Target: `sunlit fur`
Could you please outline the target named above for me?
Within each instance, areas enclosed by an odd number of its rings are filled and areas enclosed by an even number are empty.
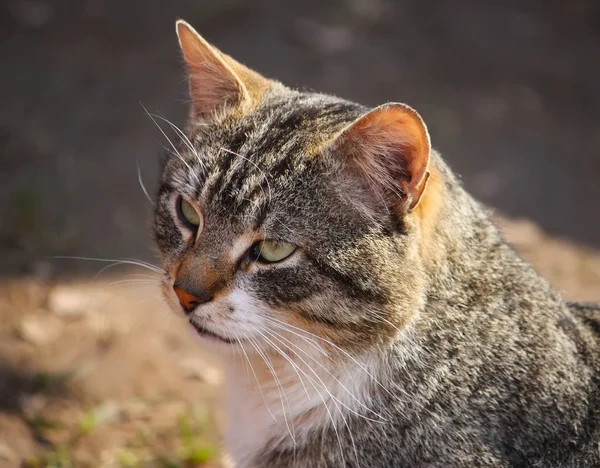
[[[201,334],[200,341],[223,355],[227,367],[226,445],[239,467],[501,467],[506,466],[585,467],[600,466],[600,322],[594,308],[568,304],[506,245],[483,208],[466,193],[440,156],[432,151],[426,188],[415,210],[389,202],[404,197],[406,184],[382,193],[370,190],[374,180],[349,165],[345,147],[332,145],[339,133],[369,111],[365,107],[330,96],[293,91],[273,81],[251,105],[232,106],[230,97],[210,115],[192,116],[186,132],[174,131],[173,152],[165,162],[156,201],[154,233],[164,260],[164,294],[174,309],[182,312],[172,289],[175,278],[184,278],[190,288],[211,288],[213,299],[197,307],[188,318],[228,342]],[[264,239],[282,240],[298,245],[297,251],[280,263],[262,264],[248,260],[245,254],[254,242]],[[194,202],[204,221],[202,232],[195,238],[177,223],[173,193]]]

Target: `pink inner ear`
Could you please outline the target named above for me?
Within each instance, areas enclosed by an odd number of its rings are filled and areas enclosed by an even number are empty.
[[[213,69],[212,64],[207,62],[202,65],[191,68],[190,73],[190,93],[193,100],[196,111],[200,114],[208,113],[218,108],[223,106],[237,103],[243,95],[243,91],[235,82],[225,79],[217,70]]]
[[[194,109],[198,115],[208,114],[227,105],[235,104],[244,97],[244,86],[236,75],[226,63],[222,55],[205,41],[186,23],[180,22],[176,26],[182,52],[189,69],[190,79],[190,92],[193,102]]]
[[[357,120],[339,136],[349,157],[347,162],[375,187],[400,196],[408,202],[408,208],[412,209],[418,202],[424,188],[430,152],[429,138],[425,126],[416,112],[407,106],[399,104],[389,104],[375,109]]]

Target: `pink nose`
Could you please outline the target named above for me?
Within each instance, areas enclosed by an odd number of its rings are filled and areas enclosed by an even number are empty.
[[[195,307],[204,302],[206,302],[210,299],[200,298],[192,294],[177,286],[174,286],[173,289],[178,298],[181,305],[187,312],[191,312]]]

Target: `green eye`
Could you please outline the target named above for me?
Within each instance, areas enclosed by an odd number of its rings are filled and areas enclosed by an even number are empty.
[[[180,196],[179,195],[177,203],[177,209],[178,215],[180,219],[185,225],[191,229],[197,229],[200,224],[200,215],[192,205]]]
[[[255,243],[252,248],[252,251],[256,259],[264,263],[273,263],[281,261],[290,256],[295,250],[297,246],[288,242],[272,240],[266,240]]]

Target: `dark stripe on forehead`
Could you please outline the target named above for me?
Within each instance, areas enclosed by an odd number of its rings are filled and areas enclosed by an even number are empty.
[[[247,128],[239,128],[227,141],[227,149],[234,153],[239,153],[242,147],[247,141]]]
[[[262,171],[260,179],[254,185],[248,186],[246,192],[242,195],[247,198],[251,198],[257,190],[262,189],[266,186],[266,190],[270,190],[272,183],[281,175],[283,171],[291,166],[297,157],[297,155],[291,152],[283,152],[278,160],[274,158],[271,160],[275,162],[274,166],[261,168]]]
[[[229,165],[227,173],[221,179],[221,183],[220,192],[222,201],[230,205],[235,203],[235,199],[250,177],[257,175],[262,179],[266,173],[264,168],[265,160],[269,158],[272,154],[276,153],[275,148],[281,144],[281,137],[273,133],[270,115],[265,115],[265,121],[258,121],[257,117],[249,119],[255,122],[252,131],[246,128],[246,143],[234,157]]]
[[[284,174],[289,168],[294,166],[294,164],[299,159],[297,155],[290,151],[268,170],[268,176],[274,179],[278,178]]]
[[[301,160],[303,147],[306,146],[307,136],[299,132],[295,132],[290,128],[285,128],[275,125],[266,132],[261,132],[258,141],[252,141],[251,145],[255,150],[255,154],[250,156],[252,162],[246,161],[236,165],[227,177],[232,182],[220,189],[229,196],[237,196],[237,203],[241,204],[240,210],[246,209],[249,203],[246,199],[254,199],[258,191],[262,192],[270,190],[270,185],[290,168],[294,168],[296,162]],[[285,125],[293,127],[299,124],[294,117],[286,121]],[[250,177],[256,177],[256,183],[246,186],[247,182]],[[243,188],[245,192],[240,192]]]
[[[266,215],[271,195],[270,191],[280,189],[281,183],[277,183],[278,179],[284,176],[289,172],[295,177],[301,177],[304,172],[300,170],[298,166],[301,160],[294,152],[284,154],[282,158],[270,169],[265,173],[269,183],[264,178],[260,179],[258,183],[247,187],[246,191],[238,196],[239,203],[237,210],[240,214],[248,210],[255,210],[256,200],[261,200],[260,207],[261,217],[263,220]]]
[[[270,189],[264,178],[262,181],[254,185],[247,193],[243,194],[231,195],[231,202],[237,215],[242,215],[251,214],[248,212],[257,211],[257,216],[263,220],[266,215],[270,198]]]
[[[209,176],[206,181],[211,185],[204,186],[205,198],[210,201],[221,192],[224,178],[228,172],[230,167],[236,159],[236,155],[232,152],[220,150],[219,153],[215,157],[218,162],[214,165],[210,175],[217,173],[217,176],[213,178]]]
[[[268,200],[263,200],[263,202],[258,205],[258,207],[256,217],[254,224],[254,229],[256,230],[262,226],[268,213]]]
[[[264,220],[268,211],[269,203],[272,195],[270,191],[292,190],[291,185],[292,178],[301,178],[310,166],[310,164],[303,164],[303,158],[296,152],[291,151],[282,153],[282,157],[270,168],[265,170],[266,178],[262,177],[254,184],[247,186],[245,192],[238,194],[236,211],[240,214],[252,214],[252,212],[258,212],[256,222]],[[286,177],[284,182],[280,181],[282,177]],[[258,202],[259,208],[256,207]],[[285,188],[281,187],[285,184]]]
[[[222,190],[227,192],[231,199],[229,203],[233,204],[237,203],[242,190],[251,177],[258,177],[259,184],[265,184],[266,172],[262,169],[260,160],[257,156],[259,155],[250,154],[250,155],[239,157],[235,165],[233,165],[223,185]]]
[[[200,171],[199,177],[200,181],[196,191],[198,195],[204,190],[209,201],[219,191],[222,184],[222,180],[228,171],[230,166],[235,159],[235,154],[240,152],[247,139],[246,136],[247,133],[246,128],[231,128],[232,121],[210,129],[210,132],[198,134],[193,140],[194,144],[197,148],[203,148],[206,153],[202,161],[208,168]],[[210,186],[208,187],[203,184],[210,179]],[[218,173],[216,178],[210,177]],[[239,126],[239,121],[235,124]],[[197,183],[196,179],[192,182]]]
[[[207,141],[195,140],[198,146],[212,147],[216,154],[210,162],[212,170],[209,176],[210,187],[204,187],[207,200],[223,204],[223,208],[241,213],[250,210],[256,211],[256,204],[244,199],[256,200],[261,196],[258,192],[268,191],[273,181],[297,168],[295,163],[301,161],[309,146],[312,152],[320,140],[325,140],[343,124],[352,121],[361,109],[358,105],[320,95],[295,94],[282,97],[278,95],[268,96],[258,109],[238,121],[224,122],[212,132],[205,135]],[[264,213],[266,199],[258,211]],[[224,145],[225,149],[221,149],[216,145]],[[268,183],[264,181],[265,175],[269,179]]]

